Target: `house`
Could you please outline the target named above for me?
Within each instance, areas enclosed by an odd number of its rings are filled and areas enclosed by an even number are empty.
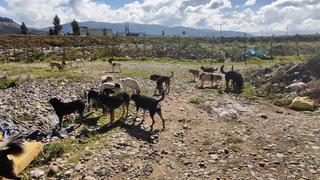
[[[96,28],[90,28],[83,26],[78,27],[80,28],[80,35],[96,36],[112,36],[112,29],[108,29],[104,28],[105,29],[100,28],[102,29]]]

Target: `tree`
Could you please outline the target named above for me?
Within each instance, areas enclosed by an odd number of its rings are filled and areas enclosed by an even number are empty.
[[[54,35],[54,31],[53,28],[49,28],[49,35]]]
[[[103,36],[106,36],[107,35],[107,31],[105,27],[103,30]]]
[[[63,27],[62,26],[61,24],[60,26],[60,19],[56,14],[55,17],[53,19],[53,25],[54,25],[53,29],[54,35],[59,35],[59,34]]]
[[[162,36],[165,36],[165,32],[166,31],[162,30]]]
[[[74,19],[71,23],[72,28],[73,32],[73,35],[80,35],[80,30],[78,22],[75,20]]]
[[[186,31],[184,29],[182,32],[182,35],[186,35]]]
[[[24,22],[23,21],[21,27],[20,25],[21,31],[21,33],[24,34],[28,34],[28,29]]]

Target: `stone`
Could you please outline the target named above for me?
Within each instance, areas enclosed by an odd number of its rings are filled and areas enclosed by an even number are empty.
[[[289,106],[289,108],[294,110],[301,111],[314,111],[315,109],[315,101],[310,99],[309,97],[296,97]]]
[[[85,180],[96,180],[96,178],[91,176],[86,176],[82,179]]]
[[[37,169],[36,169],[32,171],[31,170],[30,175],[31,177],[36,179],[40,179],[45,173],[44,171]]]
[[[55,165],[50,165],[49,169],[48,174],[49,177],[54,176],[59,172],[59,166]]]

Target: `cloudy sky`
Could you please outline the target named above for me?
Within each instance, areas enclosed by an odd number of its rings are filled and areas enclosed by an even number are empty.
[[[301,31],[320,32],[320,0],[0,0],[0,16],[10,17],[20,23],[24,21],[28,26],[39,27],[51,26],[52,18],[57,13],[63,23],[69,22],[74,19],[81,21],[87,21],[91,20],[105,22],[122,22],[126,21],[139,23],[158,24],[170,26],[184,26],[200,28],[218,29],[221,23],[223,30],[233,30],[251,32],[265,32],[267,28],[270,31],[285,31],[288,25],[289,30],[298,32]]]

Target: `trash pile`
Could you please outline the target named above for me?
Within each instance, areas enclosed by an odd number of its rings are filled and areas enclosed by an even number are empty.
[[[303,97],[305,96],[315,100],[319,105],[320,101],[320,55],[316,55],[308,58],[308,60],[304,62],[296,63],[284,63],[276,64],[270,67],[262,68],[249,72],[246,76],[246,81],[253,85],[258,95],[270,97],[279,97],[279,95],[286,95],[282,100],[287,102],[282,103],[285,105],[289,105],[295,97]]]

